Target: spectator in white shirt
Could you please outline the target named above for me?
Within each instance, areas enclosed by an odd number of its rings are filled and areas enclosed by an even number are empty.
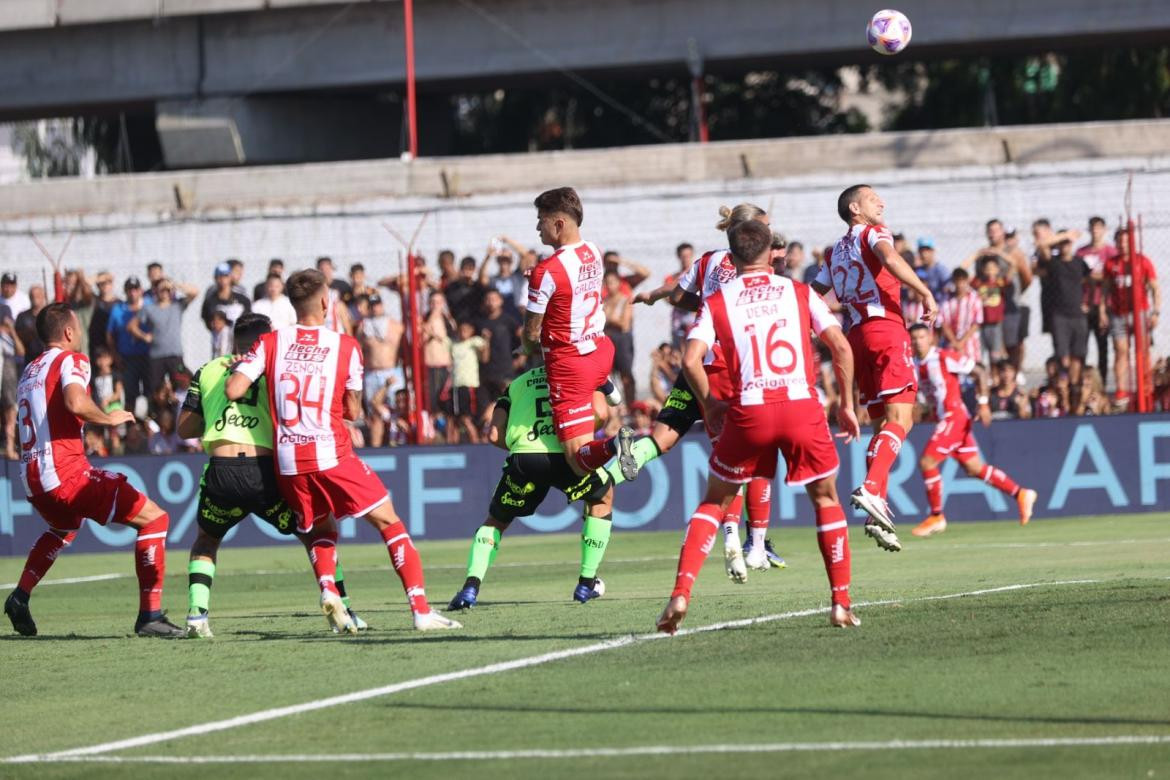
[[[279,273],[270,273],[265,283],[264,296],[255,301],[252,306],[252,311],[267,316],[271,322],[272,329],[276,330],[289,325],[295,324],[297,319],[295,311],[284,292],[284,283]]]

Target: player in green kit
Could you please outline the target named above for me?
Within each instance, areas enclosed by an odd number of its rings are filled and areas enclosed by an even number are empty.
[[[512,381],[495,407],[488,440],[509,453],[490,505],[487,520],[478,529],[472,542],[464,586],[450,602],[449,609],[460,610],[475,606],[483,579],[498,553],[501,537],[515,518],[532,516],[552,487],[561,490],[572,501],[583,499],[585,503],[580,574],[572,599],[584,603],[603,594],[605,585],[596,576],[611,536],[613,484],[576,475],[565,460],[563,448],[555,433],[545,368],[540,366],[522,374]],[[596,392],[594,410],[605,406]]]
[[[208,361],[195,373],[178,419],[178,434],[184,438],[200,438],[210,458],[201,480],[197,515],[198,533],[190,551],[187,630],[188,638],[212,638],[209,622],[209,602],[219,545],[228,531],[250,514],[256,515],[284,534],[294,534],[297,524],[295,515],[278,493],[272,453],[273,429],[263,379],[253,385],[249,393],[237,403],[228,400],[223,390],[234,359],[228,355]],[[271,331],[270,320],[262,314],[243,314],[235,324],[233,334],[235,353],[244,354],[261,335]],[[336,586],[351,617],[359,630],[368,626],[350,609],[340,562],[336,569]],[[298,536],[308,550],[310,538]]]

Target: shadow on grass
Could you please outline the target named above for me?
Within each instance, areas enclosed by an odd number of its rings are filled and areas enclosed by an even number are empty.
[[[1096,716],[1059,716],[992,714],[973,714],[869,708],[865,709],[767,706],[641,707],[615,708],[591,707],[513,706],[462,703],[458,705],[448,705],[419,702],[396,702],[385,702],[388,708],[431,711],[462,711],[473,708],[476,713],[489,712],[520,714],[587,715],[600,714],[623,715],[702,715],[723,714],[731,716],[746,714],[853,716],[865,716],[889,718],[920,718],[944,720],[1075,725],[1170,726],[1170,720]]]

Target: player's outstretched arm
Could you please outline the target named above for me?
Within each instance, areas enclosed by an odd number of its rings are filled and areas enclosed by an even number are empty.
[[[198,413],[184,408],[180,413],[177,424],[176,431],[179,437],[183,439],[192,439],[199,438],[203,431],[203,426],[204,422],[202,416]]]
[[[666,284],[648,292],[637,293],[633,299],[633,303],[642,303],[648,305],[654,305],[656,302],[665,298],[670,298],[677,288],[676,284]]]
[[[67,410],[87,423],[106,426],[114,426],[135,421],[134,415],[126,410],[117,410],[107,413],[100,409],[86,390],[84,386],[78,383],[74,383],[64,386],[64,400]]]
[[[901,283],[917,292],[923,301],[923,310],[922,321],[929,323],[934,320],[938,312],[938,305],[930,290],[909,265],[894,249],[892,244],[884,240],[878,242],[874,248],[883,264]]]
[[[819,337],[831,352],[833,367],[839,394],[837,421],[841,431],[838,435],[847,443],[860,438],[860,427],[854,411],[854,366],[852,350],[841,328],[833,325],[821,331]]]

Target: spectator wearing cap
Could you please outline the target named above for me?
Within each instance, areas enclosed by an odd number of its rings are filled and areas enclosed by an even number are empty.
[[[267,296],[268,279],[274,275],[283,280],[284,266],[283,260],[279,258],[272,258],[269,262],[265,280],[255,285],[253,289],[253,301],[259,301]]]
[[[106,333],[107,345],[122,376],[127,410],[135,412],[138,396],[148,396],[147,384],[149,373],[149,345],[143,340],[135,336],[128,326],[137,318],[144,305],[142,284],[137,276],[129,276],[123,284],[126,300],[115,303],[110,311]]]
[[[284,292],[285,285],[279,273],[270,273],[263,286],[263,295],[252,304],[252,312],[267,316],[272,324],[272,329],[276,330],[296,323],[297,318],[294,308]]]
[[[917,242],[918,254],[915,270],[918,276],[930,290],[936,301],[940,304],[946,300],[948,288],[951,277],[946,268],[937,260],[935,244],[933,239],[929,237],[920,237]]]
[[[388,396],[392,397],[397,390],[405,387],[404,373],[399,361],[400,346],[405,329],[402,323],[386,315],[382,299],[378,294],[367,296],[370,309],[369,315],[362,320],[358,328],[357,337],[363,351],[364,365],[363,390],[367,405],[372,407],[375,397],[382,388],[388,388]],[[370,414],[367,420],[370,432],[370,446],[384,446],[385,421],[380,415]]]
[[[181,300],[176,300],[175,284],[171,280],[163,278],[154,285],[154,302],[145,304],[137,317],[129,322],[127,327],[133,336],[149,345],[149,360],[147,382],[147,396],[153,398],[163,383],[169,379],[173,388],[176,384],[176,375],[187,372],[183,362],[182,327],[182,315],[197,291],[192,291]]]
[[[218,311],[224,314],[229,330],[239,317],[251,311],[251,303],[248,297],[233,288],[231,265],[226,262],[217,265],[214,272],[215,282],[213,290],[205,294],[201,312],[201,316],[209,330],[213,330],[212,315]]]

